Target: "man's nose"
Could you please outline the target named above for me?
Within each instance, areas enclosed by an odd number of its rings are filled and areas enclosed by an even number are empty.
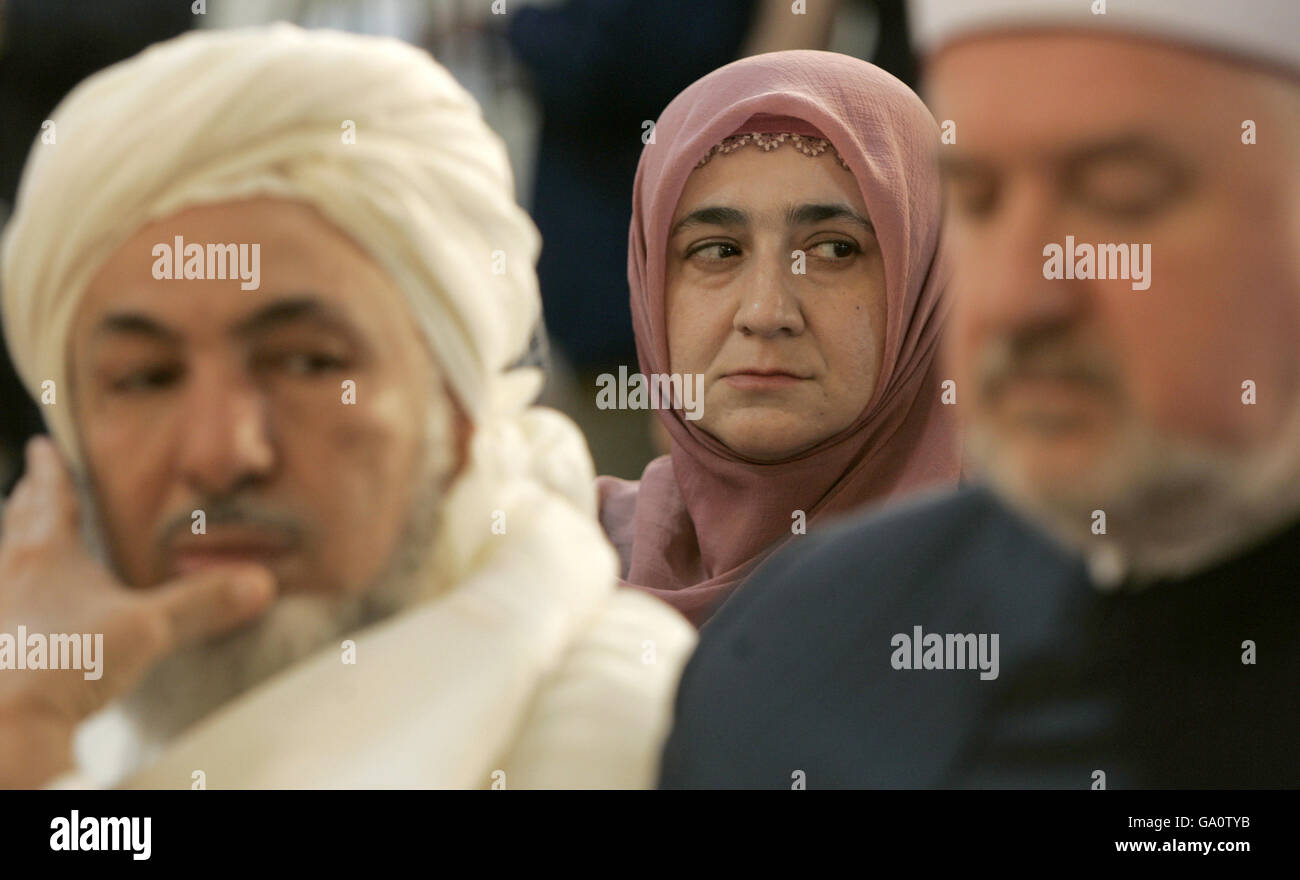
[[[259,480],[269,474],[275,463],[275,452],[269,424],[269,406],[264,392],[245,377],[217,368],[195,369],[187,386],[178,441],[180,448],[177,461],[181,474],[196,492],[219,495],[233,491],[246,482]]]
[[[784,259],[781,252],[763,255],[752,263],[752,270],[740,282],[742,289],[733,322],[734,328],[743,334],[767,337],[783,334],[798,335],[804,331],[805,323],[796,289],[795,258]]]
[[[989,222],[988,233],[973,241],[958,257],[961,295],[973,298],[962,305],[977,312],[981,324],[1000,333],[1012,335],[1071,324],[1086,308],[1087,282],[1045,277],[1045,251],[1049,243],[1064,247],[1068,230],[1050,189],[1026,185],[1008,194],[1002,209]],[[1066,252],[1065,260],[1073,260],[1072,255]]]

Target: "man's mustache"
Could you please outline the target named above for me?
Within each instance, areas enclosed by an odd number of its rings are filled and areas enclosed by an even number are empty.
[[[1071,339],[1063,334],[1038,332],[1016,336],[1000,336],[985,345],[978,357],[976,375],[979,398],[986,403],[995,402],[1009,382],[1019,379],[1047,379],[1091,385],[1101,391],[1118,396],[1121,390],[1120,376],[1111,354],[1098,346]]]
[[[301,518],[288,512],[272,509],[261,503],[245,499],[231,498],[201,499],[188,510],[178,512],[167,519],[157,531],[156,546],[165,552],[179,536],[190,534],[195,521],[193,512],[202,510],[206,528],[225,526],[234,526],[275,535],[293,544],[300,543],[307,531]]]

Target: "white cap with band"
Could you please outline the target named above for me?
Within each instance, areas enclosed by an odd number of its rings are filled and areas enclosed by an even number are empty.
[[[983,34],[1028,29],[1085,28],[1143,36],[1222,53],[1300,73],[1300,0],[1093,0],[909,0],[909,14],[914,44],[922,55],[930,55],[954,41]]]

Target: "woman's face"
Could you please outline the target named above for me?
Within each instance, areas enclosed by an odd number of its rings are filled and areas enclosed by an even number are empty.
[[[703,375],[703,412],[697,424],[741,456],[762,462],[792,457],[853,424],[871,398],[881,369],[886,315],[885,281],[882,254],[855,179],[829,151],[811,158],[787,144],[769,153],[752,146],[716,156],[689,176],[670,226],[666,257],[666,317],[671,373]]]

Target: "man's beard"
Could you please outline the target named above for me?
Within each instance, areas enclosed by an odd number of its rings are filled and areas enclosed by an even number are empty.
[[[445,497],[454,476],[447,425],[434,425],[423,475],[413,498],[403,532],[383,571],[366,590],[344,596],[289,596],[278,599],[262,616],[230,633],[178,650],[158,662],[133,689],[91,720],[78,735],[77,754],[87,773],[105,783],[114,782],[147,764],[181,733],[230,701],[334,642],[342,657],[341,637],[380,622],[402,610],[433,598],[446,589],[433,558],[441,526]],[[82,494],[83,533],[93,551],[106,564],[111,564],[94,511],[87,480],[77,480]]]
[[[1300,450],[1291,438],[1300,436],[1300,404],[1265,449],[1230,453],[1161,432],[1132,412],[1124,413],[1118,435],[1098,454],[1096,467],[1076,475],[1068,485],[1044,486],[1035,483],[1006,448],[1004,440],[986,420],[977,418],[966,426],[965,448],[968,464],[985,476],[999,495],[1065,545],[1083,555],[1097,584],[1110,587],[1126,578],[1138,585],[1161,579],[1183,577],[1221,562],[1279,531],[1300,517]],[[1115,381],[1113,375],[1100,366],[1096,352],[1077,350],[1055,358],[1057,366],[1068,362],[1075,375],[1103,383]],[[1019,370],[1017,355],[995,345],[981,365],[981,388]],[[1094,511],[1105,511],[1105,534],[1096,534]]]

